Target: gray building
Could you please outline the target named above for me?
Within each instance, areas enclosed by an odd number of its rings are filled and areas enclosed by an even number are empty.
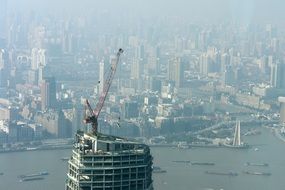
[[[175,83],[175,87],[177,88],[181,88],[183,86],[184,80],[184,74],[185,68],[188,63],[186,59],[183,57],[177,56],[171,60],[169,60],[168,67],[168,80],[176,82]]]
[[[35,117],[35,121],[43,126],[43,130],[47,131],[48,133],[54,137],[59,138],[70,138],[72,133],[72,126],[71,122],[67,119],[62,111],[58,111],[50,110],[49,111],[41,113],[38,113]]]
[[[56,108],[57,104],[56,95],[56,82],[54,77],[48,77],[44,79],[41,85],[41,92],[42,110],[45,110],[51,108]]]
[[[279,97],[278,100],[280,103],[280,121],[281,123],[285,123],[285,97]]]
[[[133,101],[127,101],[129,102],[124,102],[122,109],[123,117],[126,119],[135,118],[139,116],[139,106],[137,102]]]
[[[271,86],[275,87],[276,88],[284,89],[285,87],[285,64],[279,63],[272,65],[271,68],[271,78],[270,83],[271,81]]]
[[[111,136],[106,136],[101,134],[95,135],[79,132],[78,131],[71,157],[68,163],[68,171],[66,183],[66,190],[153,190],[152,181],[152,158],[149,147],[146,145],[128,141],[128,140],[122,138]]]
[[[223,71],[222,76],[222,84],[225,85],[233,85],[235,82],[235,74],[232,67],[230,66],[226,66],[226,69]]]
[[[1,48],[5,47],[6,35],[6,31],[7,19],[6,21],[7,13],[7,0],[0,0],[0,6],[1,4],[0,9],[0,48],[3,47]]]

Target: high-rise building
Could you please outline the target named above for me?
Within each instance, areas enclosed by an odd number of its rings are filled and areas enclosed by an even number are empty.
[[[131,78],[136,79],[140,79],[143,74],[144,67],[144,63],[142,59],[138,58],[133,58],[131,68]]]
[[[162,83],[161,79],[154,77],[150,77],[150,79],[149,84],[150,82],[149,86],[150,90],[159,92],[160,93],[161,91]]]
[[[75,48],[74,47],[74,35],[69,33],[71,32],[69,31],[64,31],[62,37],[62,50],[63,52],[68,54],[72,54]]]
[[[143,45],[136,45],[134,48],[133,56],[130,61],[131,61],[131,71],[130,75],[131,79],[131,83],[130,86],[135,89],[139,91],[140,91],[145,88],[143,87],[145,83],[144,78],[148,71],[148,65],[146,61],[145,54],[145,49]]]
[[[44,79],[41,85],[41,99],[42,103],[41,105],[42,110],[45,110],[51,108],[56,108],[56,101],[57,103],[56,96],[56,82],[54,77],[48,77]]]
[[[79,129],[83,129],[84,125],[83,127],[83,122],[82,122],[84,118],[83,119],[84,115],[84,111],[85,113],[84,106],[81,104],[76,104],[75,106],[74,104],[73,112],[72,129],[72,135],[74,136]]]
[[[44,49],[33,48],[31,52],[31,70],[35,72],[30,72],[35,74],[34,78],[37,80],[32,82],[38,85],[39,83],[40,85],[43,80],[43,70],[47,63],[47,61],[46,50]]]
[[[126,101],[128,102],[124,102],[123,107],[122,106],[123,117],[126,119],[135,118],[139,116],[139,114],[138,103],[134,101]]]
[[[4,54],[6,52],[2,49],[0,49],[0,69],[4,68]]]
[[[285,97],[279,97],[278,100],[280,103],[280,121],[281,123],[285,123]]]
[[[0,48],[5,48],[6,32],[6,25],[7,19],[6,21],[7,11],[7,0],[0,0]]]
[[[209,57],[206,53],[204,53],[200,56],[199,63],[199,70],[201,74],[206,75],[209,73],[209,62],[211,61]]]
[[[223,72],[222,73],[222,84],[225,85],[233,85],[235,82],[235,74],[231,66],[227,66]]]
[[[35,116],[35,120],[36,122],[41,124],[45,130],[47,132],[54,137],[59,138],[69,138],[71,137],[72,129],[72,125],[70,121],[65,116],[62,110],[59,111],[55,110],[48,110],[47,112],[39,113]]]
[[[134,55],[132,60],[131,71],[131,78],[136,79],[141,79],[142,75],[144,74],[145,60],[145,49],[143,45],[137,45],[134,49]]]
[[[199,33],[198,40],[198,48],[202,50],[205,50],[208,44],[209,36],[209,32],[207,31],[201,31],[201,33]]]
[[[4,87],[5,86],[5,82],[3,81],[5,81],[4,72],[4,59],[3,54],[4,56],[4,50],[0,49],[0,87]]]
[[[44,47],[44,43],[47,43],[45,42],[44,42],[46,38],[46,28],[43,26],[35,26],[37,27],[33,27],[30,33],[31,37],[29,39],[29,45],[30,43],[31,47],[35,47],[40,49]],[[56,50],[51,48],[51,47],[55,47],[56,46],[52,46],[47,49],[51,50],[50,53],[51,54],[53,54],[58,51]]]
[[[209,47],[206,53],[201,54],[201,55],[199,59],[199,72],[204,75],[206,76],[210,73],[214,73],[222,71],[223,72],[225,68],[229,61],[229,56],[226,54],[220,55],[220,54],[215,47]]]
[[[160,62],[159,57],[158,57],[160,52],[159,48],[150,47],[149,50],[146,61],[147,63],[146,67],[145,71],[146,69],[146,74],[149,75],[155,75],[159,74],[160,68]]]
[[[276,63],[271,66],[271,78],[270,83],[271,81],[271,86],[275,87],[276,88],[282,89],[285,88],[285,64],[280,63]]]
[[[40,66],[45,66],[46,64],[46,51],[43,49],[41,49],[33,48],[31,52],[31,68],[32,70],[36,70],[39,69]]]
[[[71,157],[68,163],[68,171],[66,183],[66,190],[153,190],[152,179],[152,158],[149,147],[143,144],[132,142],[122,138],[111,136],[107,136],[100,134],[94,135],[81,132],[77,132],[75,142]]]
[[[9,61],[8,63],[7,53],[4,49],[0,49],[0,88],[3,87],[7,87],[8,83],[9,71],[8,65]]]
[[[221,72],[224,72],[226,69],[229,64],[230,66],[230,56],[226,53],[225,53],[221,55]]]
[[[169,61],[168,68],[168,80],[176,82],[175,83],[176,88],[179,88],[183,86],[184,78],[184,70],[186,63],[186,61],[181,57],[175,57],[174,59]]]

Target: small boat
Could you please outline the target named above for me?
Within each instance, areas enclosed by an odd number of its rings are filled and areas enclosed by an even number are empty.
[[[204,165],[211,166],[215,165],[215,163],[207,162],[190,162],[190,165]]]
[[[61,160],[64,161],[68,161],[69,159],[69,157],[62,157]]]
[[[43,177],[26,177],[28,178],[24,178],[20,179],[20,182],[33,181],[38,180],[42,180],[45,178]]]
[[[223,172],[209,171],[204,172],[207,174],[217,175],[232,176],[238,176],[238,173],[234,172]]]
[[[257,172],[247,171],[243,171],[244,174],[255,175],[269,176],[272,174],[268,172]]]
[[[33,151],[39,149],[35,147],[27,147],[26,150],[29,151]]]
[[[190,163],[190,161],[184,160],[175,160],[171,162],[182,163]]]
[[[166,170],[162,170],[161,168],[157,166],[153,166],[152,169],[153,169],[152,172],[155,173],[166,173],[167,171]]]
[[[171,162],[179,163],[183,163],[193,165],[212,165],[210,166],[215,165],[215,163],[207,162],[193,162],[186,160],[180,160],[182,161],[178,160],[175,160]]]
[[[254,163],[248,162],[244,165],[249,166],[262,166],[266,167],[270,165],[267,163]]]
[[[240,145],[233,145],[225,143],[223,143],[223,146],[228,148],[239,149],[249,149],[250,147],[248,144],[244,143]]]
[[[23,175],[17,176],[20,178],[26,178],[37,177],[42,176],[49,175],[49,173],[45,171],[43,172],[42,172],[31,174]]]
[[[247,132],[243,135],[246,136],[259,135],[261,134],[261,131],[257,130],[251,130]]]
[[[188,142],[179,142],[177,146],[179,149],[188,149],[191,147],[186,143]]]

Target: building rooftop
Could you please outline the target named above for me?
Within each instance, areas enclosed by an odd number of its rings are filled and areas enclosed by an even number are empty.
[[[84,154],[92,155],[90,154],[101,155],[111,155],[124,154],[129,153],[127,154],[133,153],[137,154],[142,153],[149,151],[149,147],[147,145],[143,144],[123,138],[109,135],[106,135],[99,133],[95,135],[91,133],[85,133],[81,131],[79,131],[76,135],[75,143],[74,146],[77,153]]]
[[[278,97],[278,101],[282,103],[285,103],[285,97]]]

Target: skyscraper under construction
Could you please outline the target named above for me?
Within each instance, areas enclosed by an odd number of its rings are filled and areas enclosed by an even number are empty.
[[[93,130],[88,133],[81,131],[77,132],[71,158],[68,163],[68,171],[66,185],[66,190],[153,190],[152,181],[152,158],[149,147],[146,145],[130,141],[126,139],[98,133],[98,117],[101,111],[116,70],[119,60],[119,58],[123,50],[119,49],[115,61],[112,61],[109,71],[103,86],[103,90],[95,109],[93,110],[88,100],[86,100],[86,113],[88,108],[89,115],[85,114],[84,122],[87,124],[91,124]]]
[[[76,136],[76,140],[71,158],[68,163],[68,178],[66,182],[66,190],[153,190],[152,181],[152,158],[149,147],[145,145],[129,141],[125,139],[111,136],[106,136],[100,134],[96,135],[79,132]]]

